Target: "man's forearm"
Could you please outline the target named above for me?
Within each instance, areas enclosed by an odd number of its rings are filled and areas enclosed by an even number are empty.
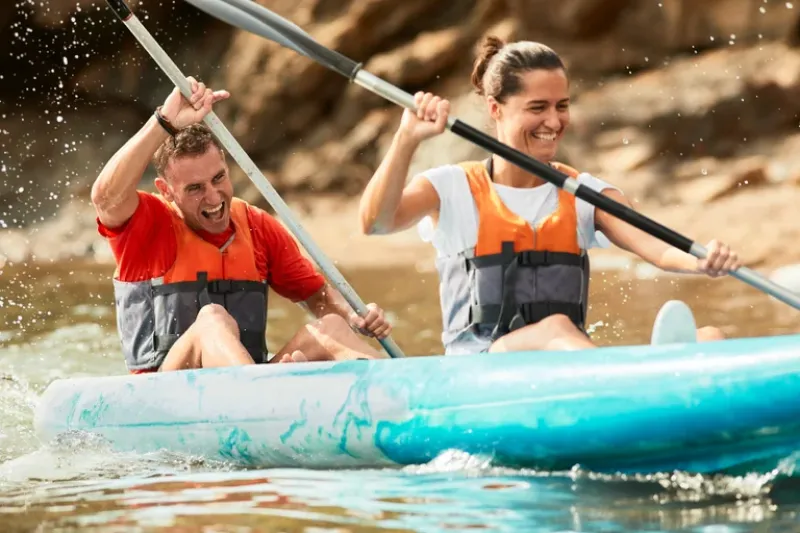
[[[92,201],[96,208],[101,222],[111,228],[120,224],[133,214],[138,200],[136,190],[153,155],[168,135],[153,117],[110,159],[102,170],[92,188]]]
[[[354,311],[338,290],[326,282],[321,289],[305,302],[306,306],[312,314],[318,318],[330,314],[336,314],[348,320]]]

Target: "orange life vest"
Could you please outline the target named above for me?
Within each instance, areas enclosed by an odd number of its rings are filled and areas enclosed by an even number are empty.
[[[558,188],[557,208],[534,225],[514,213],[504,204],[492,185],[491,174],[491,158],[487,162],[472,161],[459,164],[466,176],[478,214],[478,233],[475,247],[458,256],[438,261],[443,322],[443,340],[447,348],[458,351],[458,342],[466,337],[477,338],[486,346],[504,334],[554,314],[565,314],[580,328],[584,327],[587,305],[589,270],[588,255],[580,248],[575,196]],[[574,177],[579,174],[576,170],[566,165],[553,163],[558,169]]]
[[[134,371],[158,369],[175,341],[195,322],[200,308],[210,303],[218,304],[224,307],[236,321],[240,332],[240,339],[256,363],[266,362],[267,281],[259,276],[245,202],[234,198],[231,204],[231,218],[235,231],[229,240],[219,248],[203,239],[188,227],[178,212],[169,204],[177,246],[176,260],[163,276],[135,282],[122,282],[115,276],[114,283],[118,328],[128,369]]]

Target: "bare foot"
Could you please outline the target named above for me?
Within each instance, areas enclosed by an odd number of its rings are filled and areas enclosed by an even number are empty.
[[[276,362],[281,363],[308,362],[308,360],[304,354],[300,350],[296,350],[289,354],[285,354]]]

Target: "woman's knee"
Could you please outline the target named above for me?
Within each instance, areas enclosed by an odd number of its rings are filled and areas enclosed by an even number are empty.
[[[725,334],[718,328],[713,326],[705,326],[697,330],[697,338],[698,342],[707,342],[714,341],[725,340],[726,338]]]
[[[514,331],[496,340],[489,348],[489,352],[505,352],[525,350],[537,350],[548,349],[554,341],[560,342],[564,339],[575,339],[581,332],[565,314],[553,314],[535,323]]]
[[[551,331],[563,333],[571,333],[579,330],[577,327],[567,315],[561,314],[554,314],[543,319],[537,324],[541,327]]]

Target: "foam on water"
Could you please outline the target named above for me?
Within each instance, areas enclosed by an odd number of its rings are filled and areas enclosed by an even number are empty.
[[[623,483],[638,484],[654,484],[664,489],[663,501],[697,501],[713,497],[733,497],[738,499],[757,498],[767,495],[771,489],[773,481],[779,478],[793,476],[800,457],[799,452],[783,460],[777,468],[764,474],[753,473],[740,476],[718,475],[703,475],[677,471],[644,475],[612,474],[597,473],[582,469],[577,465],[568,471],[544,471],[529,469],[514,469],[493,466],[491,457],[470,454],[459,450],[449,450],[441,454],[427,464],[408,466],[402,469],[405,473],[422,475],[455,472],[477,476],[505,476],[558,477],[568,478],[574,481],[580,480],[613,484]]]

